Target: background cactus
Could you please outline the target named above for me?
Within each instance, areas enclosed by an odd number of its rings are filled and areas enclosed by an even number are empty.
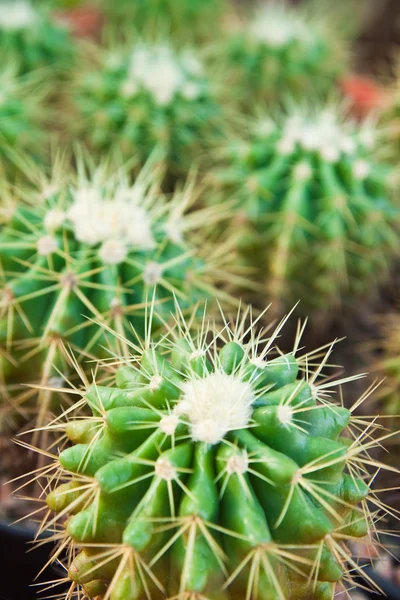
[[[14,55],[19,62],[21,72],[25,73],[43,67],[51,67],[50,75],[54,75],[56,68],[69,68],[74,54],[74,48],[73,41],[68,32],[64,27],[52,20],[48,9],[44,6],[35,5],[28,0],[2,0],[0,7],[0,49],[1,53],[7,52]]]
[[[192,42],[194,38],[198,41],[211,37],[218,30],[224,13],[229,7],[229,2],[224,0],[122,0],[117,3],[111,3],[106,0],[102,2],[104,10],[111,22],[125,23],[128,18],[138,31],[148,30],[149,28],[155,32],[160,28],[164,31],[170,31],[173,36]]]
[[[254,103],[254,98],[280,101],[290,95],[307,94],[310,89],[321,95],[331,91],[337,79],[347,67],[348,54],[343,35],[344,26],[338,27],[337,18],[325,5],[322,11],[320,3],[314,3],[310,6],[290,7],[285,2],[270,1],[259,6],[251,17],[243,23],[241,29],[227,38],[225,52],[227,64],[239,100]]]
[[[198,198],[191,183],[168,200],[160,194],[160,170],[155,170],[153,158],[132,184],[122,170],[111,174],[106,165],[87,171],[79,158],[77,176],[68,175],[61,161],[55,166],[53,178],[47,181],[43,173],[37,173],[37,189],[24,190],[22,199],[5,211],[8,222],[0,234],[0,251],[2,288],[0,331],[2,346],[1,364],[3,381],[40,380],[41,384],[49,386],[51,376],[69,371],[65,343],[78,350],[80,358],[105,353],[99,345],[107,345],[107,340],[99,337],[100,330],[84,317],[90,317],[115,328],[123,336],[129,336],[131,322],[143,332],[147,300],[154,299],[161,315],[168,319],[173,295],[181,299],[183,307],[190,308],[200,298],[219,298],[224,301],[231,297],[222,289],[217,291],[214,284],[221,279],[230,280],[223,268],[233,260],[228,241],[213,250],[210,233],[213,222],[229,214],[226,207],[186,212]],[[42,389],[39,400],[41,408],[40,422],[45,418],[50,392]],[[208,234],[203,233],[207,224]]]
[[[273,118],[262,118],[253,124],[247,139],[237,139],[226,146],[228,166],[219,173],[220,180],[230,183],[238,199],[238,218],[242,228],[241,250],[249,260],[257,262],[271,298],[280,298],[289,308],[300,298],[304,309],[327,306],[363,291],[385,273],[388,257],[398,246],[397,226],[399,215],[395,199],[391,194],[392,168],[376,156],[379,145],[377,132],[372,121],[358,125],[331,105],[313,109],[294,108]]]
[[[189,50],[176,51],[166,40],[158,43],[139,42],[131,48],[118,51],[105,50],[99,53],[96,49],[97,64],[90,66],[76,81],[74,99],[76,107],[82,118],[79,131],[87,137],[94,149],[105,150],[118,143],[118,148],[126,157],[137,156],[143,164],[156,144],[163,149],[170,167],[184,171],[194,157],[200,158],[204,149],[204,138],[212,133],[213,127],[219,127],[216,119],[218,109],[212,95],[210,84],[203,70],[203,66],[196,53]]]
[[[74,419],[69,411],[67,424],[54,423],[72,443],[48,467],[56,487],[46,497],[47,506],[58,515],[45,517],[41,529],[54,529],[63,549],[70,547],[69,577],[90,597],[124,600],[170,598],[198,600],[255,599],[332,599],[337,580],[352,578],[346,567],[359,571],[346,546],[347,540],[365,536],[373,525],[368,505],[382,506],[371,491],[365,465],[374,463],[367,450],[380,443],[370,437],[377,425],[367,424],[368,435],[359,431],[365,422],[352,414],[360,400],[348,411],[335,396],[335,387],[346,380],[334,382],[321,376],[330,352],[312,372],[303,369],[321,353],[300,357],[298,334],[292,354],[270,355],[284,322],[262,343],[263,332],[256,332],[254,322],[246,323],[246,314],[218,332],[214,325],[208,331],[206,314],[197,333],[191,334],[178,310],[176,327],[162,342],[139,344],[130,360],[123,359],[110,388],[95,382],[84,390]],[[84,406],[92,411],[92,416],[82,416]]]
[[[0,86],[1,90],[0,103],[0,173],[10,175],[14,168],[10,159],[11,154],[18,148],[22,151],[29,151],[32,158],[37,160],[44,155],[43,148],[45,139],[44,128],[45,99],[48,93],[48,87],[39,73],[32,73],[28,76],[18,76],[18,65],[12,62],[6,54],[5,59],[0,67]],[[48,118],[48,109],[45,114]]]

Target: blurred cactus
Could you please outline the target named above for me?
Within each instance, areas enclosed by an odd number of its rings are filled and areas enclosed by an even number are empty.
[[[194,39],[198,41],[213,37],[218,31],[223,17],[229,6],[229,1],[225,0],[121,0],[113,3],[106,0],[102,0],[102,8],[110,21],[122,24],[128,21],[134,25],[137,31],[150,30],[154,32],[163,31],[169,31],[174,38],[178,38],[192,43]]]
[[[36,189],[23,190],[18,201],[9,203],[3,215],[4,225],[0,234],[0,249],[2,292],[1,297],[1,368],[3,381],[39,380],[43,386],[50,386],[49,379],[70,371],[66,343],[77,351],[81,360],[104,354],[108,341],[87,317],[113,327],[124,337],[130,335],[131,323],[143,333],[147,299],[154,299],[162,318],[168,319],[173,295],[181,299],[183,309],[191,307],[200,299],[218,297],[225,302],[231,298],[222,288],[216,289],[216,282],[229,281],[229,274],[223,270],[233,260],[228,241],[214,248],[211,241],[212,224],[230,213],[225,206],[187,212],[197,198],[192,182],[168,200],[160,194],[160,169],[156,170],[153,158],[132,184],[122,170],[112,173],[106,164],[88,171],[82,159],[78,159],[78,175],[70,176],[60,160],[56,165],[53,178],[48,181],[43,173],[36,174]],[[45,418],[50,392],[42,389],[39,400],[41,422]],[[119,352],[127,352],[129,345],[119,346]]]
[[[44,6],[38,6],[27,0],[0,0],[0,50],[2,54],[6,52],[14,56],[18,62],[22,73],[28,72],[43,67],[50,67],[49,74],[53,77],[55,73],[59,73],[61,68],[65,69],[69,68],[75,51],[72,39],[66,29],[52,20],[49,10]]]
[[[143,164],[156,144],[164,150],[169,169],[185,171],[193,158],[201,158],[204,151],[204,139],[211,135],[217,123],[218,108],[212,96],[211,88],[200,61],[195,53],[188,50],[177,52],[167,43],[149,44],[139,42],[131,49],[124,51],[101,51],[97,64],[87,68],[84,73],[80,73],[76,83],[74,97],[75,105],[81,117],[79,133],[87,138],[95,150],[108,150],[114,143],[125,157],[138,156]]]
[[[254,99],[281,100],[290,95],[296,96],[300,95],[306,96],[312,88],[313,94],[323,95],[331,91],[336,81],[347,67],[347,54],[346,42],[342,39],[343,29],[336,22],[335,17],[313,4],[313,6],[290,7],[283,2],[271,1],[259,6],[248,22],[243,23],[241,29],[230,36],[226,42],[225,55],[237,99],[254,105]]]
[[[17,148],[21,151],[29,151],[30,156],[38,160],[43,154],[45,135],[44,126],[45,114],[48,118],[49,109],[43,105],[48,92],[48,88],[40,73],[32,73],[27,76],[18,76],[18,66],[6,53],[0,70],[0,174],[10,176],[14,169],[13,164],[10,157]]]
[[[270,297],[282,300],[287,308],[300,298],[304,309],[327,307],[372,288],[386,273],[389,256],[398,249],[397,228],[399,213],[395,200],[390,196],[393,168],[377,159],[377,131],[372,121],[359,125],[347,118],[334,105],[313,109],[296,108],[280,114],[275,119],[263,118],[254,123],[247,139],[234,140],[226,149],[227,165],[218,175],[224,184],[230,184],[238,199],[238,224],[242,231],[241,248],[248,260],[258,265]]]
[[[346,542],[376,531],[373,521],[379,519],[374,507],[383,507],[369,487],[371,481],[363,464],[375,464],[367,449],[381,442],[374,440],[375,418],[367,425],[368,435],[360,434],[360,420],[335,399],[335,386],[345,382],[319,378],[330,353],[316,366],[320,350],[307,356],[299,356],[300,334],[295,341],[293,353],[270,357],[283,322],[268,339],[240,314],[233,328],[227,323],[220,333],[212,326],[207,330],[207,315],[197,333],[191,334],[178,309],[176,328],[160,342],[137,343],[131,360],[123,359],[110,387],[102,386],[96,381],[85,389],[74,417],[69,410],[68,422],[55,424],[73,444],[54,458],[51,480],[56,483],[46,500],[48,507],[58,515],[45,517],[41,530],[56,528],[63,549],[69,547],[69,576],[75,584],[70,591],[96,599],[127,600],[172,598],[189,600],[225,600],[243,598],[265,600],[330,600],[343,577],[349,582],[363,571],[351,558]],[[316,371],[304,373],[303,367],[312,363]]]

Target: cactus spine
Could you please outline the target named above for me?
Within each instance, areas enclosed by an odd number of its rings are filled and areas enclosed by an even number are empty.
[[[122,360],[113,385],[104,388],[95,381],[82,392],[82,402],[93,416],[84,416],[78,408],[75,420],[69,411],[68,423],[55,425],[73,444],[54,457],[54,487],[45,500],[57,517],[48,517],[48,528],[56,527],[64,548],[71,544],[69,576],[91,598],[122,600],[169,598],[192,600],[227,600],[239,598],[263,600],[332,599],[336,582],[351,577],[346,565],[357,569],[346,546],[347,540],[364,536],[373,525],[368,505],[375,500],[363,465],[369,463],[368,449],[378,443],[358,432],[360,421],[335,398],[335,383],[320,377],[330,352],[313,373],[303,368],[319,354],[300,357],[298,336],[291,354],[270,355],[284,321],[265,342],[244,313],[231,327],[227,320],[222,331],[207,326],[206,313],[197,333],[191,333],[178,308],[175,328],[160,342],[136,343],[134,357]],[[368,430],[372,435],[376,426],[370,424]]]

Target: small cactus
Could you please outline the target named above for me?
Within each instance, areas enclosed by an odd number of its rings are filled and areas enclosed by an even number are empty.
[[[374,463],[367,450],[381,442],[373,439],[375,417],[362,434],[359,420],[351,411],[344,408],[334,388],[347,380],[328,381],[321,376],[330,352],[316,365],[320,350],[305,357],[299,353],[300,333],[290,354],[271,355],[284,321],[268,339],[255,329],[255,321],[246,322],[246,312],[231,326],[226,319],[221,332],[214,326],[207,327],[207,314],[197,333],[191,333],[178,309],[175,328],[160,342],[136,343],[134,356],[121,362],[112,385],[104,387],[96,381],[84,390],[74,417],[69,410],[67,423],[55,423],[52,428],[63,432],[73,444],[54,457],[52,470],[55,487],[47,496],[47,505],[57,515],[44,518],[41,530],[56,528],[61,547],[70,549],[69,577],[75,582],[77,594],[85,593],[90,598],[117,600],[168,599],[196,600],[226,600],[244,598],[251,600],[330,600],[343,576],[349,582],[359,570],[345,544],[377,529],[369,507],[383,507],[369,487],[371,482],[364,466]]]
[[[233,85],[236,85],[238,99],[254,103],[254,98],[279,101],[289,96],[306,95],[311,88],[314,93],[325,94],[331,91],[338,77],[343,74],[347,64],[347,53],[344,41],[340,38],[340,28],[335,26],[335,19],[330,19],[322,11],[300,7],[290,7],[284,3],[273,1],[260,6],[249,20],[243,24],[241,30],[231,35],[226,42],[225,54]]]
[[[204,149],[204,138],[211,134],[216,122],[217,106],[213,98],[210,84],[204,72],[203,65],[194,52],[187,50],[176,52],[168,42],[153,43],[138,42],[134,47],[123,51],[100,51],[98,64],[88,67],[76,82],[74,97],[75,105],[82,118],[80,134],[86,136],[93,148],[103,151],[118,143],[118,150],[125,156],[129,157],[135,154],[143,164],[156,144],[163,149],[169,167],[185,171],[193,158],[199,159]]]
[[[78,175],[67,175],[61,161],[55,166],[53,179],[48,180],[39,172],[36,189],[23,190],[23,199],[9,204],[2,217],[9,219],[0,234],[1,288],[0,314],[2,351],[1,358],[2,380],[19,382],[36,379],[46,386],[53,375],[68,372],[65,343],[78,350],[81,358],[101,355],[107,340],[98,336],[99,330],[85,316],[117,329],[122,337],[129,336],[132,322],[138,330],[143,331],[147,300],[154,299],[160,316],[168,319],[173,295],[181,299],[183,308],[190,308],[200,299],[217,297],[226,302],[229,297],[227,293],[214,287],[217,281],[230,279],[224,268],[233,257],[226,243],[212,250],[210,237],[205,236],[204,229],[228,213],[226,208],[202,209],[185,214],[198,196],[191,182],[167,201],[159,192],[161,175],[150,161],[132,185],[122,170],[112,175],[106,164],[87,172],[82,160],[78,160]],[[41,411],[39,421],[45,419],[50,393],[42,390],[39,400]]]
[[[43,67],[51,68],[50,74],[54,75],[57,69],[69,67],[75,51],[72,38],[64,27],[52,20],[49,11],[44,7],[39,7],[28,0],[2,0],[0,7],[0,49],[1,53],[7,52],[14,56],[19,62],[21,72],[25,73]]]
[[[359,126],[332,105],[314,109],[295,108],[279,114],[274,118],[261,118],[254,124],[247,138],[238,139],[226,145],[227,165],[219,174],[220,180],[231,185],[238,198],[239,218],[242,230],[241,243],[243,253],[253,262],[257,262],[271,297],[281,299],[289,306],[300,299],[305,309],[326,306],[328,302],[339,302],[364,291],[385,273],[389,256],[398,246],[396,227],[400,215],[391,193],[392,167],[376,157],[379,146],[376,128],[371,121]]]

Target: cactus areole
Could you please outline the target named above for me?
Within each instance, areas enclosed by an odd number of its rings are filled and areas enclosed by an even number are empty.
[[[367,509],[370,492],[362,462],[366,447],[353,429],[351,412],[335,399],[334,382],[319,379],[322,364],[312,373],[306,373],[311,356],[298,357],[298,340],[292,354],[270,356],[279,327],[269,340],[259,344],[257,335],[252,335],[241,320],[233,330],[227,325],[220,334],[202,324],[198,335],[188,334],[188,327],[178,319],[177,327],[161,342],[143,344],[145,349],[117,369],[114,385],[107,387],[94,383],[84,391],[83,399],[92,416],[70,417],[63,428],[72,445],[54,457],[57,485],[47,496],[47,507],[59,514],[50,521],[62,526],[63,543],[71,543],[74,558],[68,566],[70,579],[90,598],[125,600],[168,598],[199,600],[258,599],[262,600],[307,599],[332,599],[336,584],[353,565],[346,544],[349,539],[366,536],[372,523]]]

